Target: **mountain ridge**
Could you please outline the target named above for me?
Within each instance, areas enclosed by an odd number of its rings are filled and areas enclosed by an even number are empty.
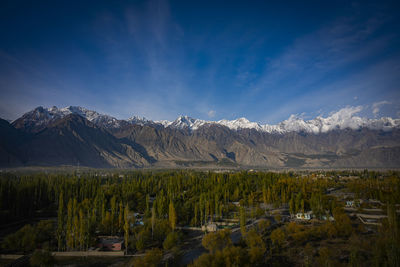
[[[55,108],[38,107],[11,123],[1,119],[0,128],[0,166],[46,166],[77,165],[100,168],[145,168],[160,167],[173,168],[203,166],[208,167],[213,166],[279,168],[398,168],[400,164],[400,130],[398,126],[398,119],[387,118],[375,119],[363,119],[354,115],[357,110],[343,110],[326,118],[321,117],[308,121],[293,117],[273,127],[268,131],[264,131],[260,125],[241,118],[231,121],[222,121],[218,123],[194,119],[187,116],[180,116],[176,121],[160,123],[138,117],[122,120],[79,107]]]
[[[362,118],[354,115],[361,111],[361,107],[347,107],[333,113],[327,117],[319,116],[311,120],[306,121],[293,115],[287,119],[275,125],[265,124],[260,124],[256,122],[251,122],[245,118],[240,118],[233,120],[208,121],[194,118],[187,116],[179,116],[176,120],[172,121],[163,120],[161,121],[155,121],[149,120],[143,117],[133,116],[126,120],[117,119],[114,117],[76,106],[69,106],[60,109],[54,106],[50,108],[44,108],[40,106],[33,110],[26,113],[11,123],[17,128],[21,128],[30,129],[34,132],[39,130],[48,123],[55,120],[70,114],[77,114],[83,117],[101,127],[108,128],[117,128],[131,124],[148,125],[156,125],[180,129],[187,128],[191,131],[194,131],[205,125],[216,124],[225,126],[232,130],[247,129],[254,129],[262,132],[283,134],[290,132],[304,132],[317,134],[339,129],[344,129],[349,128],[355,130],[362,128],[368,128],[376,130],[390,131],[392,129],[400,129],[400,119],[395,119],[388,117],[384,117],[377,119]]]

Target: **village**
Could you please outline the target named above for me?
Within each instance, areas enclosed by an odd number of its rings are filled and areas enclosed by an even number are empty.
[[[239,174],[233,172],[209,174],[209,177],[195,173],[191,181],[180,173],[172,174],[178,177],[165,179],[162,175],[143,179],[132,178],[125,174],[114,175],[111,179],[104,174],[91,179],[80,177],[75,180],[65,180],[73,183],[80,182],[91,182],[107,194],[107,198],[97,194],[93,201],[83,198],[77,201],[73,199],[64,204],[60,195],[57,217],[48,217],[43,220],[36,219],[31,225],[26,225],[18,230],[17,225],[13,226],[16,232],[7,236],[7,230],[1,238],[3,246],[0,260],[13,266],[24,266],[36,251],[49,251],[49,255],[61,266],[85,258],[95,262],[106,258],[108,263],[118,263],[136,262],[136,259],[147,259],[147,254],[159,248],[162,252],[161,262],[167,262],[185,266],[193,263],[201,256],[207,254],[208,250],[205,241],[209,236],[229,233],[229,239],[233,246],[244,247],[249,233],[256,233],[274,253],[287,253],[310,241],[317,248],[320,243],[330,245],[323,240],[332,238],[341,244],[338,248],[345,248],[346,239],[353,233],[368,239],[379,235],[382,225],[387,225],[389,210],[388,202],[368,197],[377,193],[360,194],[359,186],[371,188],[363,192],[375,189],[356,176],[318,173],[306,174],[283,174],[252,172]],[[122,200],[130,197],[114,195],[123,187],[137,188],[136,195],[125,207]],[[36,239],[40,243],[28,245],[12,241],[33,232],[38,232]],[[154,191],[147,191],[151,183],[168,190]],[[193,198],[193,193],[200,188],[200,184],[211,189],[202,188],[202,193]],[[392,183],[382,177],[372,181],[382,183]],[[400,204],[394,204],[395,213],[400,214]],[[279,247],[285,247],[290,250],[280,250]],[[280,258],[270,258],[270,260],[283,260]],[[39,239],[43,235],[50,239]]]

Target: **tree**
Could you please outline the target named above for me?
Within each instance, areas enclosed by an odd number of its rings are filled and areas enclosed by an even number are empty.
[[[152,214],[151,220],[152,232],[152,240],[154,237],[154,229],[156,217],[156,214],[154,204],[151,210]]]
[[[270,221],[265,219],[261,219],[258,223],[257,227],[258,231],[258,232],[263,233],[265,233],[268,229],[270,226]]]
[[[143,267],[141,266],[150,267],[157,267],[161,261],[162,259],[163,254],[161,250],[157,248],[154,248],[150,250],[147,250],[145,256],[143,257],[138,257],[135,259],[133,259],[133,266],[134,266]]]
[[[388,204],[387,207],[388,223],[388,227],[386,231],[387,239],[387,252],[388,262],[390,266],[400,266],[400,244],[399,223],[399,219],[396,212],[396,206],[393,204]]]
[[[248,232],[246,236],[246,243],[249,249],[248,253],[250,257],[250,261],[253,263],[260,263],[263,259],[264,254],[266,250],[266,246],[260,235],[253,229]]]
[[[194,226],[197,226],[198,224],[198,204],[196,203],[194,207]]]
[[[29,261],[30,265],[33,266],[38,266],[43,267],[50,266],[54,266],[54,259],[52,255],[51,256],[51,252],[42,250],[36,250],[33,254]]]
[[[73,235],[74,237],[73,230],[73,203],[72,199],[69,199],[68,205],[67,208],[67,225],[66,238],[67,246],[68,250],[71,250],[74,246],[74,242]]]
[[[176,224],[177,219],[175,210],[172,200],[169,205],[169,221],[171,229],[174,231]]]
[[[57,213],[58,219],[57,235],[58,247],[58,251],[62,250],[63,248],[63,244],[65,237],[65,227],[64,208],[63,194],[62,190],[59,197],[58,206],[58,215]]]
[[[3,248],[6,249],[10,249],[16,251],[28,252],[34,250],[36,246],[36,233],[35,229],[31,225],[27,224],[15,233],[9,235],[5,237],[4,241],[2,243]]]
[[[52,220],[42,220],[34,227],[35,237],[35,242],[38,244],[42,244],[46,242],[50,242],[54,237],[54,225]]]
[[[163,243],[163,247],[165,250],[169,250],[178,245],[179,240],[179,236],[177,232],[170,232],[167,236]]]
[[[285,240],[285,235],[284,231],[280,228],[278,228],[272,231],[270,236],[272,244],[276,246],[278,249],[281,248]]]
[[[79,219],[77,214],[74,214],[73,221],[73,248],[77,248],[79,243]]]
[[[115,232],[115,219],[117,211],[117,202],[115,194],[111,199],[111,205],[110,226],[111,234],[114,234]]]
[[[231,233],[229,229],[225,229],[220,231],[208,234],[203,237],[202,242],[203,247],[207,249],[210,253],[214,253],[218,250],[222,250],[225,247],[231,245],[232,241],[230,237]]]
[[[121,232],[123,230],[124,226],[124,218],[123,213],[124,211],[122,201],[120,201],[119,206],[118,223],[118,232]]]
[[[124,214],[124,230],[125,248],[125,254],[129,253],[128,252],[128,248],[129,234],[130,227],[128,217],[129,212],[129,208],[128,203],[125,207]]]
[[[79,236],[80,250],[83,250],[86,246],[86,220],[84,216],[84,214],[82,208],[80,208],[79,211]]]
[[[313,260],[314,249],[313,248],[310,243],[307,243],[304,249],[304,265],[308,267],[308,266],[312,266]]]
[[[353,230],[350,218],[344,212],[342,208],[338,207],[337,207],[333,210],[333,214],[335,221],[335,225],[338,235],[346,237],[350,236]]]
[[[246,214],[245,210],[243,206],[240,206],[239,210],[240,216],[240,227],[242,236],[243,238],[246,234]]]
[[[333,266],[332,255],[332,250],[326,247],[323,247],[319,249],[319,255],[318,262],[320,266]]]

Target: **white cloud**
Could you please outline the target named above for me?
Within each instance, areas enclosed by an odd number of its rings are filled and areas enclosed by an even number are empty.
[[[379,113],[380,109],[380,107],[383,105],[387,105],[392,103],[388,101],[379,101],[381,102],[377,102],[373,103],[372,107],[372,111],[375,116]]]
[[[208,113],[207,113],[210,118],[211,118],[215,117],[216,113],[216,111],[214,110],[209,110]]]

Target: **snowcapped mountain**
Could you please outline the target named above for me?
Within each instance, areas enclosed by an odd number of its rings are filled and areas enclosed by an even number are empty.
[[[144,125],[153,123],[152,121],[145,119],[147,118],[137,116],[134,116],[130,117],[130,118],[126,120],[129,124],[133,124]]]
[[[115,118],[108,115],[101,114],[95,111],[89,110],[88,109],[76,106],[70,106],[62,108],[58,108],[54,106],[50,108],[46,108],[39,106],[33,110],[24,114],[23,116],[16,120],[12,124],[17,128],[23,128],[27,129],[32,132],[36,132],[47,126],[49,124],[70,114],[76,114],[101,127],[108,128],[116,128],[120,126],[120,121]]]
[[[302,132],[315,134],[328,132],[334,130],[352,129],[355,130],[363,128],[367,128],[375,130],[382,130],[387,131],[396,128],[400,128],[400,119],[396,119],[385,117],[378,119],[373,119],[363,118],[356,115],[362,110],[362,107],[347,107],[331,114],[326,118],[319,116],[311,120],[304,120],[294,115],[276,125],[260,124],[256,122],[252,122],[245,118],[240,118],[233,120],[208,121],[199,119],[195,119],[188,116],[179,116],[176,120],[172,121],[163,120],[161,121],[155,121],[149,120],[143,117],[134,116],[126,120],[119,120],[111,116],[99,113],[82,107],[72,106],[61,108],[53,107],[49,108],[39,107],[25,114],[20,118],[12,123],[18,128],[32,129],[32,132],[36,132],[55,120],[62,118],[70,114],[76,114],[86,119],[100,127],[110,129],[115,129],[127,124],[130,125],[160,125],[165,128],[184,129],[188,129],[194,131],[205,125],[220,125],[225,126],[232,130],[249,129],[254,129],[261,132],[270,133],[282,134],[290,132]]]
[[[238,166],[287,167],[316,168],[371,167],[398,168],[400,161],[400,119],[385,118],[373,119],[364,118],[357,115],[362,107],[347,107],[324,117],[322,115],[308,121],[293,115],[286,120],[274,125],[256,123],[243,118],[231,120],[208,121],[182,116],[173,121],[153,121],[134,116],[126,120],[122,120],[80,107],[71,106],[63,108],[53,107],[49,108],[39,107],[25,114],[11,124],[4,120],[0,120],[0,166],[74,165],[78,160],[86,166],[99,167],[147,167],[155,165],[162,167],[198,166],[195,164]],[[254,129],[254,131],[241,131],[244,129]],[[341,131],[345,129],[352,129],[357,131]],[[217,125],[224,127],[209,127]]]
[[[196,130],[200,127],[207,124],[213,124],[226,126],[232,130],[251,129],[268,133],[277,133],[282,134],[290,132],[303,132],[316,134],[321,133],[325,133],[332,130],[340,130],[349,129],[356,130],[362,128],[367,128],[375,130],[382,130],[387,131],[396,128],[400,128],[400,119],[394,119],[386,117],[375,119],[362,118],[355,115],[361,111],[362,107],[346,107],[336,112],[325,118],[320,116],[314,119],[306,121],[294,115],[292,115],[286,120],[276,125],[262,124],[251,122],[245,118],[241,118],[234,120],[207,121],[196,119],[186,116],[180,116],[174,122],[162,121],[162,125],[165,127],[170,127],[182,129],[187,127],[191,130]]]

